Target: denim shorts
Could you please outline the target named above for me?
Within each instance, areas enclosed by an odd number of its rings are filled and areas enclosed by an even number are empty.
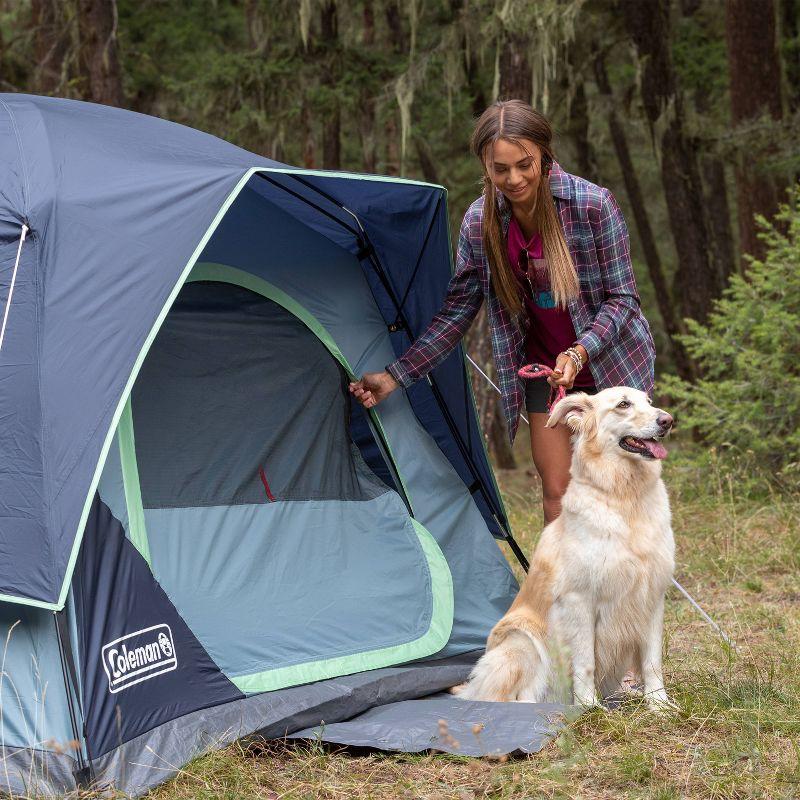
[[[525,408],[528,413],[547,413],[551,387],[547,380],[543,378],[525,380]],[[567,394],[571,394],[575,392],[584,392],[588,394],[596,394],[599,390],[594,386],[589,387],[577,387],[567,390]]]

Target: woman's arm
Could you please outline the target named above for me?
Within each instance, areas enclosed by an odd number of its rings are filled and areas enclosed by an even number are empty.
[[[576,342],[583,346],[591,360],[608,345],[617,338],[630,320],[639,310],[640,302],[631,262],[628,230],[620,208],[609,190],[603,187],[599,212],[593,213],[591,209],[589,214],[605,297],[590,327],[580,334]]]
[[[468,214],[462,223],[456,257],[456,270],[450,281],[443,306],[426,329],[400,358],[388,366],[386,372],[365,374],[360,381],[350,384],[350,390],[362,404],[369,408],[381,401],[399,385],[406,388],[427,374],[449,355],[463,337],[477,314],[483,301],[483,292],[469,237]]]

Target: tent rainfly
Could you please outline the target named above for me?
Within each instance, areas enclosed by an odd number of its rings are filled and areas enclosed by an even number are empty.
[[[425,381],[367,413],[349,399],[346,383],[355,374],[380,369],[425,328],[444,296],[452,267],[445,189],[407,180],[297,169],[257,156],[196,130],[128,111],[67,100],[0,94],[0,304],[4,313],[0,355],[0,791],[64,793],[91,782],[137,796],[167,778],[192,757],[239,737],[301,735],[324,721],[332,739],[399,749],[446,747],[429,736],[420,743],[397,737],[424,704],[415,700],[464,679],[492,626],[509,605],[518,587],[494,537],[513,543],[480,435],[460,348]],[[503,718],[517,748],[531,750],[544,733],[513,709]],[[365,739],[357,720],[364,714],[382,714],[384,734]],[[486,712],[439,697],[467,725]]]

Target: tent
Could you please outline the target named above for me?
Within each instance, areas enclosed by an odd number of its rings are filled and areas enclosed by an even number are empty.
[[[136,795],[159,783],[200,752],[255,733],[277,737],[350,720],[367,711],[404,712],[406,702],[461,681],[518,587],[494,537],[514,543],[485,453],[460,349],[420,384],[366,413],[347,396],[349,377],[384,367],[424,328],[443,298],[452,265],[444,188],[400,179],[295,169],[263,158],[196,130],[132,112],[62,99],[0,94],[0,286],[0,578],[0,792],[63,792],[93,782]]]

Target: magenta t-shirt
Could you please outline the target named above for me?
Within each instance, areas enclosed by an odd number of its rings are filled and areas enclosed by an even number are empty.
[[[552,294],[547,264],[543,256],[542,238],[537,232],[527,243],[516,219],[512,216],[508,231],[508,256],[513,271],[522,290],[524,306],[530,320],[525,341],[526,363],[538,363],[551,367],[555,366],[557,355],[575,343],[576,335],[568,310],[557,308]],[[594,382],[590,370],[585,367],[576,377],[575,386],[583,388],[594,387]]]

